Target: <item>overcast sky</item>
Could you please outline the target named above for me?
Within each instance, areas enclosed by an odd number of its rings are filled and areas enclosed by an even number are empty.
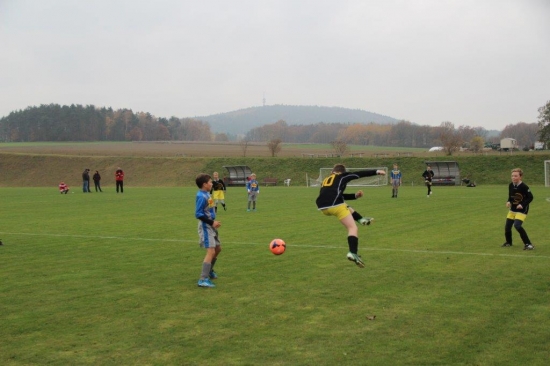
[[[0,118],[12,111],[42,104],[88,104],[149,112],[158,117],[188,117],[209,115],[262,105],[264,96],[267,104],[335,106],[369,111],[425,125],[438,125],[442,122],[501,130],[508,124],[537,121],[538,109],[550,99],[550,0],[214,0],[0,0]]]

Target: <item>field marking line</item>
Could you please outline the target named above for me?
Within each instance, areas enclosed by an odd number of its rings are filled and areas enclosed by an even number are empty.
[[[97,236],[83,235],[61,234],[35,233],[24,233],[2,232],[0,230],[0,234],[12,235],[33,236],[62,237],[94,239],[119,240],[144,241],[163,242],[175,242],[194,243],[198,245],[198,240],[178,239],[166,239],[144,238],[121,237],[117,236]],[[529,256],[517,254],[502,254],[484,253],[464,252],[448,251],[426,250],[403,249],[383,248],[376,248],[362,247],[361,250],[368,251],[391,251],[396,252],[409,253],[455,255],[465,255],[478,256],[501,257],[528,258],[541,258],[550,259],[550,256]],[[303,248],[336,249],[346,248],[343,246],[319,245],[293,244],[292,247]],[[224,242],[221,244],[232,245],[254,245],[262,246],[267,244],[263,243]]]

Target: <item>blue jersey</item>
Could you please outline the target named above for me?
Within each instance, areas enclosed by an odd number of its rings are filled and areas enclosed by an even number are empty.
[[[390,178],[394,180],[398,180],[401,179],[402,175],[402,174],[399,169],[393,169],[390,174]]]
[[[199,190],[196,195],[196,200],[195,217],[198,219],[202,217],[213,221],[216,217],[215,210],[215,204],[209,193],[203,190]]]
[[[257,180],[253,179],[253,180],[248,181],[246,185],[247,190],[251,191],[252,192],[259,192],[259,184]]]

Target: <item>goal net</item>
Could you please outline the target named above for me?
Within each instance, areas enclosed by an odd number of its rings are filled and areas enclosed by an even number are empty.
[[[310,177],[306,172],[306,186],[309,187],[320,187],[320,186],[322,182],[320,179],[320,177],[316,178],[314,178]]]
[[[364,168],[346,168],[346,172],[351,172],[370,169],[375,170],[384,170],[386,173],[386,175],[378,175],[360,178],[355,180],[350,181],[346,186],[355,187],[382,186],[388,184],[388,167],[366,167]],[[324,179],[330,175],[332,171],[332,168],[320,168],[319,177],[316,179],[306,176],[307,183],[308,187],[320,187]]]
[[[546,160],[544,163],[545,184],[545,187],[550,187],[550,160]]]

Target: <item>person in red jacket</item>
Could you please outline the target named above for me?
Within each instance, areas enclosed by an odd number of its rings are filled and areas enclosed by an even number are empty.
[[[123,189],[124,173],[123,171],[119,166],[115,173],[116,187],[116,192],[118,193],[120,187],[120,192],[123,193]]]
[[[59,190],[61,194],[67,194],[69,190],[69,188],[64,182],[60,182],[59,186]]]

